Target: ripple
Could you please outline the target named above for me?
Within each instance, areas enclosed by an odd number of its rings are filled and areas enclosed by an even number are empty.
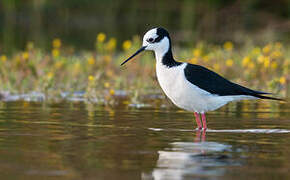
[[[278,133],[290,133],[290,130],[286,129],[222,129],[218,130],[212,129],[207,129],[206,132],[208,133],[212,132],[219,133],[263,133],[267,134]],[[194,132],[199,131],[201,130],[193,129],[171,129],[153,128],[148,128],[149,130],[156,131],[172,131],[189,132]]]
[[[231,133],[264,133],[268,134],[273,133],[290,133],[290,130],[286,129],[234,129],[230,130],[232,129],[218,130],[209,129],[205,131],[208,132],[223,132],[228,133],[226,132]]]

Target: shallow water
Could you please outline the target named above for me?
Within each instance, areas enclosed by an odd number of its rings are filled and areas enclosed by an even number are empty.
[[[259,103],[243,103],[233,104],[214,112],[208,113],[208,124],[209,130],[205,132],[196,130],[192,113],[170,108],[143,108],[139,109],[122,106],[116,107],[105,107],[77,102],[42,103],[17,101],[19,102],[0,102],[0,173],[1,179],[149,179],[190,179],[194,178],[205,179],[287,179],[290,175],[290,104],[270,104],[263,100]]]

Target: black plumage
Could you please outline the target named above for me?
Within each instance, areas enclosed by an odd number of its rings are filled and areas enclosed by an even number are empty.
[[[259,91],[253,90],[242,86],[232,82],[224,78],[218,74],[202,66],[198,65],[191,64],[187,64],[184,70],[185,76],[188,81],[200,88],[212,94],[215,94],[221,96],[242,95],[248,95],[253,96],[259,98],[266,99],[281,100],[283,99],[281,99],[265,96],[262,94],[270,94],[270,93]]]

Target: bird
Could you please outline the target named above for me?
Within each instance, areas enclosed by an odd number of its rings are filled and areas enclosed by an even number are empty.
[[[177,61],[173,58],[171,39],[167,30],[161,27],[157,27],[146,32],[143,38],[142,47],[131,56],[124,61],[121,66],[143,51],[154,51],[156,62],[156,73],[159,84],[167,97],[178,107],[188,111],[193,112],[197,125],[197,129],[207,129],[206,117],[205,113],[219,108],[230,102],[248,99],[258,99],[283,100],[283,99],[267,96],[271,93],[261,91],[253,90],[230,81],[215,72],[212,71],[207,68],[200,65]]]

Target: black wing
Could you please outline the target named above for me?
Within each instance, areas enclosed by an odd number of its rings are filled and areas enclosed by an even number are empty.
[[[191,64],[187,64],[187,65],[184,70],[185,76],[188,81],[202,89],[212,94],[216,94],[221,96],[238,95],[248,95],[260,98],[268,99],[281,100],[281,99],[270,97],[260,95],[263,94],[272,94],[265,92],[252,90],[248,88],[242,86],[229,81],[216,73],[202,66]]]

